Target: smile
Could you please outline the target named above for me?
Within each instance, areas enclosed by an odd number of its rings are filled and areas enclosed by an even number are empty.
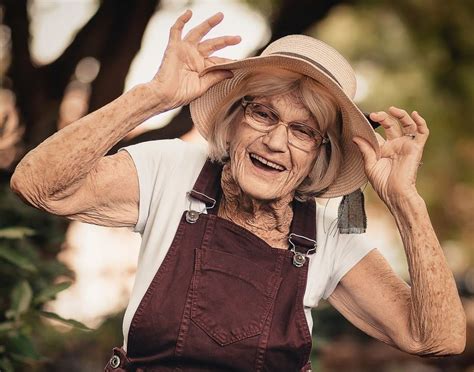
[[[286,168],[281,165],[268,160],[260,156],[253,153],[250,153],[250,157],[253,164],[262,168],[264,167],[266,168],[270,168],[280,172],[286,170]]]

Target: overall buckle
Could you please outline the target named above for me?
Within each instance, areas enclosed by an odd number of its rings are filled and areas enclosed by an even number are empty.
[[[307,257],[315,253],[317,248],[317,242],[314,240],[304,236],[293,233],[290,233],[288,240],[291,246],[290,251],[294,253],[293,258],[293,265],[299,268],[304,266]],[[297,245],[302,246],[307,249],[303,252],[297,251]]]

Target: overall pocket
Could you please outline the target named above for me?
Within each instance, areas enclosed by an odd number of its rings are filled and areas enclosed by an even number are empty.
[[[281,277],[261,267],[249,260],[238,256],[216,250],[205,248],[195,249],[195,270],[192,285],[192,297],[191,320],[214,340],[222,346],[261,334],[266,321],[276,297],[281,281]]]

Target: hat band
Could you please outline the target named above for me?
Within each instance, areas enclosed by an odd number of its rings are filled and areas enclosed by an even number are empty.
[[[333,74],[323,66],[309,57],[295,53],[289,52],[273,52],[275,53],[270,53],[270,55],[274,55],[277,54],[290,56],[299,58],[304,60],[310,63],[325,73],[331,78],[342,88],[342,85],[341,85]]]

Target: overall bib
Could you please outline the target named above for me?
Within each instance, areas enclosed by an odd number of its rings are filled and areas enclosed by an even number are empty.
[[[293,209],[294,215],[290,230],[289,250],[273,248],[257,236],[230,221],[216,216],[221,192],[220,182],[222,166],[207,160],[189,196],[205,203],[208,214],[190,210],[184,212],[170,248],[141,301],[131,322],[126,353],[122,348],[114,348],[112,357],[104,369],[108,372],[154,371],[308,371],[312,340],[305,316],[303,303],[309,263],[307,257],[316,250],[316,213],[314,200],[303,203],[294,200]]]

